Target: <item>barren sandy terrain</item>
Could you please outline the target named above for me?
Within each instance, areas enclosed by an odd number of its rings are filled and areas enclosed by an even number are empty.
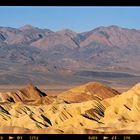
[[[104,133],[108,134],[113,133],[117,133],[124,134],[122,133],[135,134],[140,134],[140,124],[139,120],[140,114],[140,108],[139,104],[140,94],[140,84],[137,84],[130,89],[124,92],[121,92],[108,86],[98,82],[90,82],[85,84],[74,87],[64,91],[58,91],[62,93],[55,94],[57,96],[52,96],[52,94],[56,89],[49,94],[49,92],[44,92],[33,85],[29,84],[17,90],[7,91],[0,92],[0,133],[29,133],[62,134],[100,134]]]

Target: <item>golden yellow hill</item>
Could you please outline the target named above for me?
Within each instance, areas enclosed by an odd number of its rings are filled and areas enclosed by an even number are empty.
[[[61,94],[56,98],[52,98],[43,93],[38,89],[32,85],[29,85],[22,89],[21,90],[3,95],[5,93],[0,93],[1,102],[0,103],[0,133],[30,133],[69,134],[77,133],[81,134],[86,133],[90,134],[109,133],[109,134],[114,133],[140,133],[140,120],[139,122],[140,114],[140,84],[138,84],[128,91],[121,94],[105,85],[98,83],[92,82],[75,88],[65,92]],[[9,101],[10,96],[13,100]],[[87,94],[91,96],[82,96]]]
[[[117,128],[115,129],[128,130],[136,130],[140,132],[140,119],[139,121],[140,115],[140,83],[139,83],[129,90],[128,91],[109,99],[104,100],[105,103],[109,105],[108,106],[105,111],[104,113],[105,115],[103,119],[102,120],[105,124],[107,126],[114,126]]]
[[[62,93],[58,95],[58,98],[64,100],[66,102],[71,103],[75,103],[91,100],[100,100],[100,101],[106,98],[109,98],[114,96],[121,93],[119,93],[119,92],[107,86],[97,82],[89,82],[89,83],[79,86]]]
[[[14,103],[21,102],[27,104],[33,104],[48,103],[48,104],[52,102],[52,101],[48,96],[47,98],[47,94],[42,92],[43,91],[41,91],[36,87],[31,84],[28,84],[26,87],[20,90],[13,92],[0,93],[1,102]]]

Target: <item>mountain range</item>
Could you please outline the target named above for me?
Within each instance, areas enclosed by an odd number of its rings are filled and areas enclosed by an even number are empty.
[[[126,78],[130,79],[131,84],[137,83],[139,78],[140,72],[140,62],[139,64],[140,56],[140,30],[123,28],[115,25],[110,26],[106,27],[101,26],[90,31],[79,33],[77,33],[69,29],[65,29],[55,32],[48,29],[41,29],[30,25],[26,25],[20,28],[4,27],[0,27],[0,85],[14,84],[24,84],[30,82],[37,84],[71,84],[82,83],[97,79],[97,81],[102,79],[103,83],[107,77],[107,81],[111,80],[115,78]]]

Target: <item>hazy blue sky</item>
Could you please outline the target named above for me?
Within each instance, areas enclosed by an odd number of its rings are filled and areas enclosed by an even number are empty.
[[[40,7],[34,7],[28,6],[22,7],[24,6],[12,7],[13,6],[9,7],[0,6],[0,26],[16,27],[20,27],[26,24],[30,24],[37,27],[50,29],[54,31],[60,30],[65,28],[69,28],[75,31],[80,32],[87,31],[95,28],[101,26],[117,25],[120,26],[130,28],[140,29],[140,7],[67,7],[46,7],[48,6]]]

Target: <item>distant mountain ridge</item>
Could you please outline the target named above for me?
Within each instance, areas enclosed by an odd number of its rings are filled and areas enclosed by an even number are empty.
[[[25,81],[29,82],[34,81],[35,77],[35,73],[40,72],[38,82],[45,83],[44,74],[47,78],[47,74],[50,72],[51,74],[56,73],[56,76],[58,73],[67,74],[72,74],[80,70],[87,70],[119,72],[124,72],[134,74],[140,74],[139,70],[140,66],[139,59],[140,61],[140,30],[123,28],[114,25],[107,27],[102,26],[87,32],[77,33],[69,29],[65,29],[55,32],[48,29],[42,29],[35,27],[31,25],[26,25],[19,28],[4,27],[0,27],[0,59],[1,77],[0,83],[5,84],[9,83],[10,79],[21,79],[19,77],[25,77]],[[31,80],[26,80],[26,76],[31,78],[27,78]],[[41,77],[44,81],[40,81]],[[21,70],[25,69],[26,72]],[[55,81],[55,76],[54,79],[52,82]]]

